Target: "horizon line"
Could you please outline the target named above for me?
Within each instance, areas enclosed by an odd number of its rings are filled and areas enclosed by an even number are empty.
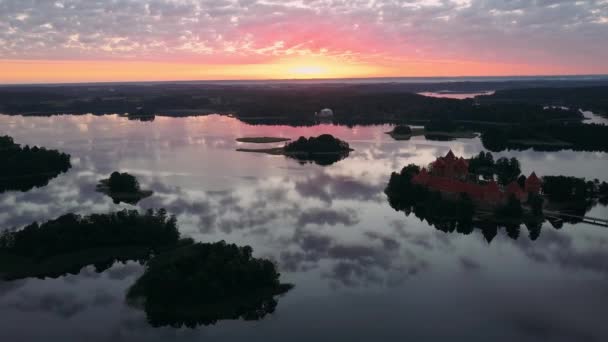
[[[58,86],[81,85],[145,84],[163,84],[186,83],[199,83],[203,84],[208,83],[233,82],[240,83],[270,82],[275,83],[282,83],[323,82],[341,81],[390,80],[408,79],[412,80],[455,79],[490,79],[494,78],[499,79],[515,78],[528,79],[553,78],[570,78],[579,77],[608,78],[608,74],[536,74],[534,75],[505,75],[469,76],[465,75],[457,76],[391,76],[369,77],[320,78],[291,78],[243,79],[221,79],[164,80],[140,81],[136,80],[132,81],[104,81],[60,82],[43,82],[21,83],[0,83],[0,87],[13,86]]]

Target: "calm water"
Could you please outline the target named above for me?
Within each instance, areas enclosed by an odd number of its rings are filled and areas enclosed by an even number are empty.
[[[608,341],[608,229],[582,224],[566,225],[559,231],[546,224],[538,240],[531,241],[524,226],[518,240],[509,239],[503,229],[489,244],[478,229],[472,235],[446,234],[413,217],[391,209],[383,192],[390,174],[409,163],[426,164],[451,149],[458,155],[471,156],[483,149],[478,139],[440,142],[417,139],[395,142],[386,133],[388,126],[349,128],[329,125],[301,128],[282,126],[250,126],[228,117],[157,118],[154,122],[137,122],[114,116],[59,116],[48,118],[0,117],[0,134],[11,134],[17,143],[42,145],[71,153],[73,169],[51,181],[48,186],[24,193],[10,192],[0,194],[0,227],[20,227],[35,220],[44,221],[68,212],[91,213],[135,207],[113,204],[111,199],[95,191],[95,183],[116,169],[137,175],[144,189],[154,189],[154,195],[138,203],[140,208],[166,208],[177,215],[182,234],[203,241],[223,240],[253,246],[256,256],[276,259],[284,280],[297,286],[280,299],[276,313],[258,322],[222,321],[215,325],[193,329],[151,328],[143,312],[125,305],[125,291],[143,271],[136,263],[116,264],[111,269],[98,275],[90,266],[78,274],[47,280],[32,279],[0,283],[0,341],[138,341],[251,340],[278,341],[293,340],[372,341],[395,340]],[[349,142],[355,150],[350,157],[331,166],[305,165],[284,157],[236,152],[235,148],[253,145],[234,142],[238,136],[279,136],[292,137],[330,133]],[[559,174],[608,180],[608,154],[565,151],[550,153],[528,151],[498,154],[520,158],[524,173]],[[589,215],[608,217],[607,207],[597,206]]]

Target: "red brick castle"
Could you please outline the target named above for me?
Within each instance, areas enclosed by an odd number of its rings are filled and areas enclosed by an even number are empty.
[[[515,180],[505,187],[501,187],[493,180],[485,183],[481,183],[469,175],[469,161],[461,157],[457,159],[451,149],[445,157],[440,157],[435,161],[429,165],[429,171],[425,167],[416,175],[411,180],[416,184],[422,185],[438,191],[447,196],[458,196],[462,193],[467,194],[473,201],[490,205],[497,205],[505,203],[510,196],[512,195],[522,202],[527,201],[529,193],[539,194],[541,187],[541,182],[534,172],[526,179],[524,189]]]

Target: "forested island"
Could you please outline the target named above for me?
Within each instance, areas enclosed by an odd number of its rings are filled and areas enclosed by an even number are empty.
[[[116,261],[136,260],[144,262],[155,251],[175,245],[179,238],[175,217],[168,216],[165,210],[149,211],[143,214],[133,210],[106,214],[95,214],[84,216],[68,214],[41,224],[35,222],[19,230],[4,230],[0,236],[0,278],[5,279],[16,279],[30,277],[58,277],[69,273],[76,274],[86,265],[95,265],[99,273],[108,268]]]
[[[127,298],[128,303],[145,311],[150,324],[155,327],[165,326],[194,328],[199,325],[210,325],[222,320],[258,320],[274,312],[278,303],[276,297],[287,292],[294,285],[281,283],[274,263],[265,259],[254,258],[252,248],[248,246],[241,247],[221,241],[216,243],[195,243],[192,239],[180,237],[175,216],[167,216],[165,209],[140,213],[134,210],[84,216],[68,214],[41,224],[35,222],[19,230],[4,231],[0,236],[0,279],[8,281],[32,277],[42,278],[78,274],[83,267],[93,264],[97,273],[106,270],[117,262],[137,261],[145,266],[145,272],[128,291]]]
[[[405,167],[398,173],[392,173],[388,184],[385,190],[389,203],[395,210],[402,211],[407,215],[413,214],[441,231],[469,234],[476,228],[480,228],[488,241],[492,240],[500,227],[505,227],[509,236],[515,239],[519,237],[520,226],[524,224],[530,231],[530,238],[537,239],[543,222],[548,219],[558,229],[563,222],[580,222],[585,213],[598,201],[604,204],[608,202],[608,183],[563,176],[546,176],[539,178],[533,173],[527,177],[521,174],[519,162],[514,158],[501,158],[495,161],[491,153],[482,152],[471,159],[456,158],[451,150],[445,157],[441,157],[427,167],[423,168],[412,164]]]
[[[287,284],[282,284],[279,280],[280,276],[271,260],[252,258],[252,248],[248,246],[241,247],[221,241],[216,243],[199,243],[183,246],[161,254],[150,261],[146,266],[145,272],[129,290],[127,296],[129,303],[144,310],[149,323],[154,327],[167,326],[178,327],[185,326],[193,328],[199,325],[211,325],[220,320],[258,320],[274,312],[278,303],[275,296],[285,293],[294,286]]]
[[[412,128],[406,125],[396,125],[391,132],[387,132],[394,140],[408,140],[413,137],[418,136],[423,136],[429,140],[439,140],[443,141],[461,138],[468,139],[476,138],[477,134],[471,130],[469,130],[464,126],[460,126],[451,121],[447,121],[437,122],[433,121],[425,124],[424,128]]]
[[[347,142],[343,141],[328,134],[323,134],[317,137],[302,137],[279,148],[255,149],[240,148],[236,151],[249,152],[265,153],[277,155],[283,155],[297,160],[303,163],[310,162],[320,165],[330,165],[347,157],[352,150]]]
[[[121,173],[116,171],[111,174],[109,178],[101,180],[96,187],[97,191],[104,193],[111,197],[116,204],[123,202],[134,205],[142,199],[150,196],[154,193],[149,190],[141,190],[138,180],[133,176],[127,173]]]
[[[67,171],[71,168],[70,155],[57,151],[35,146],[31,147],[27,145],[23,147],[15,142],[10,136],[0,136],[0,162],[2,165],[0,168],[0,193],[7,191],[27,191],[37,187],[41,187],[47,185],[50,180]]]

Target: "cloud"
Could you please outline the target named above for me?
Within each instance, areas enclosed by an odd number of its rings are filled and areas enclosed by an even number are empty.
[[[304,226],[309,224],[320,225],[328,225],[332,226],[339,225],[351,226],[358,223],[359,221],[357,213],[352,209],[337,210],[324,208],[313,208],[304,211],[300,214],[296,224],[299,226]]]
[[[304,228],[297,228],[291,238],[284,241],[286,248],[279,256],[281,268],[291,272],[304,271],[322,267],[321,275],[329,280],[332,287],[344,286],[349,287],[355,287],[376,285],[387,286],[395,286],[400,284],[408,278],[428,268],[429,264],[417,254],[406,248],[402,248],[401,243],[393,237],[375,232],[364,232],[365,242],[344,242],[339,238]]]
[[[108,1],[69,0],[47,1],[21,0],[0,1],[0,57],[4,59],[105,59],[194,61],[198,63],[219,63],[252,64],[302,56],[324,56],[343,61],[418,65],[431,61],[437,64],[464,61],[476,61],[543,66],[593,67],[605,71],[608,49],[603,43],[608,33],[608,2],[600,0],[575,1],[421,0],[400,1],[386,0],[369,1],[365,0],[343,1],[318,0],[310,1],[254,0],[130,0]]]

